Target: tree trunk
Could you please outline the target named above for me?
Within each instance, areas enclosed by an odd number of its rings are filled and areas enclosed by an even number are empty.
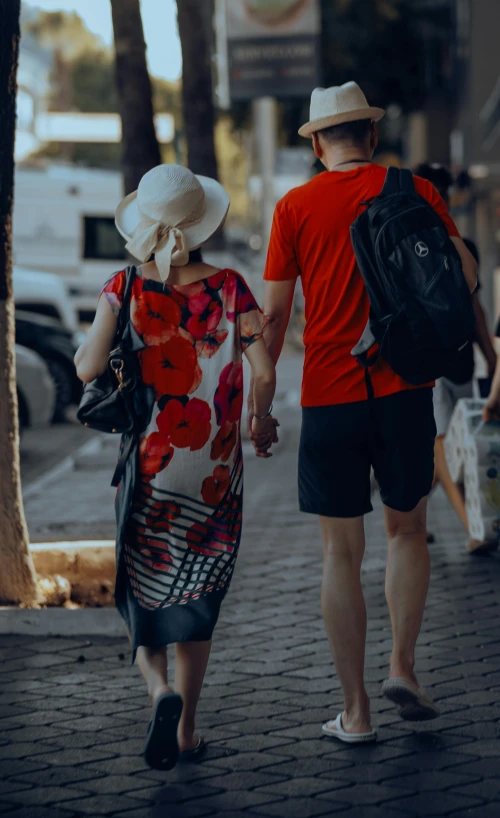
[[[182,91],[184,128],[187,144],[188,166],[194,173],[218,179],[218,174],[214,137],[215,118],[214,113],[211,56],[211,18],[212,2],[208,0],[177,0],[178,20],[182,51],[183,63]]]
[[[20,0],[10,0],[6,3],[0,3],[0,120],[2,124],[0,133],[0,396],[0,602],[34,604],[38,598],[35,572],[28,546],[28,533],[23,510],[20,473],[18,416],[14,345],[15,331],[12,286],[12,215],[14,176],[14,152],[16,109],[16,83],[20,30],[19,26]]]
[[[116,59],[116,76],[119,108],[122,124],[122,163],[125,193],[129,193],[136,189],[142,176],[149,170],[161,163],[161,154],[155,131],[151,84],[146,61],[146,51],[139,0],[111,0]]]

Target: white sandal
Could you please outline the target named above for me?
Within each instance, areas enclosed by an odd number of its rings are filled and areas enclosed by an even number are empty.
[[[402,678],[394,678],[384,681],[381,691],[382,695],[400,707],[399,713],[402,719],[410,721],[419,721],[430,720],[439,717],[440,711],[424,688],[418,687],[410,682]]]
[[[377,733],[374,729],[366,733],[349,733],[344,730],[342,723],[342,715],[340,712],[334,721],[329,721],[322,726],[322,732],[326,735],[337,739],[345,743],[354,744],[365,743],[375,741],[377,737]]]

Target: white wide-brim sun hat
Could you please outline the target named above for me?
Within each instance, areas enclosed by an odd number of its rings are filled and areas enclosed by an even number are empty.
[[[163,279],[171,265],[178,266],[187,263],[188,252],[199,248],[220,230],[226,218],[230,203],[229,195],[219,182],[208,177],[196,175],[180,165],[166,164],[153,168],[142,178],[137,190],[126,196],[118,206],[115,217],[116,228],[127,242],[127,248],[134,257],[144,262],[154,253]]]
[[[310,111],[310,121],[303,125],[298,132],[302,137],[311,137],[316,132],[339,124],[366,119],[377,122],[385,116],[385,111],[381,108],[369,106],[366,98],[360,87],[354,82],[348,82],[341,86],[336,86],[328,88],[316,88],[312,93]]]

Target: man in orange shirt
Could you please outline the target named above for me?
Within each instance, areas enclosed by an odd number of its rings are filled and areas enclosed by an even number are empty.
[[[299,130],[300,135],[312,137],[314,149],[327,171],[288,193],[276,207],[266,266],[264,310],[269,320],[265,338],[275,363],[279,358],[289,320],[297,277],[301,276],[305,300],[305,357],[302,392],[303,421],[299,458],[299,493],[301,510],[320,515],[324,553],[322,610],[336,668],[344,691],[344,712],[323,726],[324,733],[351,744],[375,739],[370,720],[370,705],[364,682],[364,656],[366,633],[366,611],[359,574],[365,547],[363,516],[372,510],[370,499],[370,470],[373,465],[382,495],[389,545],[386,585],[394,641],[389,678],[383,684],[383,694],[399,705],[402,718],[417,720],[437,717],[439,710],[418,683],[414,671],[414,651],[423,616],[430,572],[426,535],[426,499],[432,485],[435,428],[431,386],[413,389],[382,360],[370,370],[375,399],[369,402],[364,372],[351,353],[362,335],[369,315],[369,301],[350,240],[350,227],[363,208],[363,203],[381,193],[387,171],[371,161],[377,145],[377,122],[385,112],[369,106],[360,88],[353,82],[337,88],[315,89],[311,102],[311,121]],[[463,270],[472,292],[476,284],[476,263],[463,243],[441,197],[429,182],[415,177],[416,189],[440,215],[461,257]]]

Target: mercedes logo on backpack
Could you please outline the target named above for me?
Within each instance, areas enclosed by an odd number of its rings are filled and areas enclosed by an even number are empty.
[[[415,252],[419,258],[425,258],[429,253],[429,249],[427,245],[422,241],[419,241],[415,246]]]

